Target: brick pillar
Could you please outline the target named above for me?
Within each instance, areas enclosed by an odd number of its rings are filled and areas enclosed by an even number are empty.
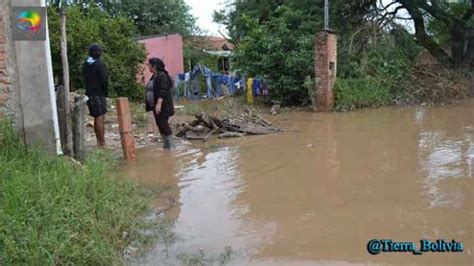
[[[337,36],[334,31],[327,30],[316,33],[315,46],[315,75],[316,79],[315,88],[315,98],[316,96],[315,106],[313,106],[313,111],[328,112],[332,111],[335,101],[335,97],[333,89],[335,84],[337,72]]]

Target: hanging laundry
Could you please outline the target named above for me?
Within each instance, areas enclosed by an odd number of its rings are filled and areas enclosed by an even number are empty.
[[[213,73],[213,78],[216,84],[216,96],[219,97],[222,95],[222,90],[221,85],[223,84],[222,75],[218,74]]]
[[[241,78],[239,82],[239,86],[242,91],[246,91],[246,80],[244,76],[243,78]]]
[[[224,74],[223,77],[223,84],[225,85],[223,93],[225,96],[229,96],[230,94],[230,78],[229,76]]]
[[[229,88],[230,94],[231,96],[235,95],[236,91],[237,91],[238,87],[237,87],[239,83],[240,77],[238,77],[230,76],[229,83]]]
[[[179,74],[179,81],[176,82],[177,86],[181,84],[184,75],[184,84],[183,93],[186,98],[191,99],[200,99],[200,91],[198,75],[201,74],[206,80],[207,94],[207,98],[218,97],[224,95],[229,95],[231,96],[236,94],[238,90],[245,91],[248,95],[248,99],[249,103],[253,104],[253,97],[263,94],[264,81],[259,79],[253,79],[249,87],[248,79],[247,81],[244,77],[226,75],[219,73],[215,73],[210,69],[202,65],[195,65],[191,72]],[[177,97],[181,96],[180,92],[176,92]],[[268,91],[264,92],[268,94]]]
[[[174,86],[176,94],[175,95],[175,99],[178,100],[180,95],[179,91],[179,87],[180,83],[184,81],[184,74],[178,74],[175,79]]]
[[[261,81],[258,79],[254,79],[253,84],[254,95],[256,96],[260,96],[261,94]]]
[[[188,86],[189,88],[189,82],[191,77],[191,73],[189,72],[187,72],[183,75],[185,75],[184,92],[184,97],[188,99],[189,99],[190,94],[189,91]]]
[[[201,71],[203,75],[206,79],[207,91],[207,95],[208,99],[212,98],[212,96],[214,91],[212,87],[212,71],[208,68],[204,66],[202,66],[201,69]]]
[[[198,75],[201,71],[200,65],[199,67],[198,65],[194,67],[191,73],[191,75],[190,79],[193,80],[195,79],[197,75]]]
[[[249,78],[247,81],[247,95],[246,93],[247,99],[247,104],[253,105],[254,101],[253,100],[253,78]]]
[[[242,81],[239,77],[239,79],[234,81],[236,82],[234,83],[236,88],[236,90],[241,90],[243,88],[242,85]]]
[[[199,79],[196,78],[192,80],[192,92],[188,99],[190,99],[194,100],[199,99],[200,88]]]
[[[269,94],[269,84],[268,80],[264,80],[263,83],[262,88],[262,92],[263,96],[268,96]]]

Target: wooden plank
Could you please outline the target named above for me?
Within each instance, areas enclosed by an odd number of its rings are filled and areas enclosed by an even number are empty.
[[[218,136],[220,138],[234,138],[243,137],[246,135],[242,133],[230,132],[225,132],[227,133],[223,133]]]
[[[186,132],[186,138],[192,140],[202,140],[207,136],[208,132],[197,132],[190,131]]]

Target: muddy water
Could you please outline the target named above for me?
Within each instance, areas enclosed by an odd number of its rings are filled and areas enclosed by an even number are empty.
[[[130,178],[151,185],[167,185],[175,190],[178,205],[169,213],[175,220],[174,230],[180,238],[168,251],[170,256],[165,256],[160,245],[141,263],[152,265],[173,265],[178,263],[175,259],[179,253],[198,253],[200,249],[210,258],[219,256],[226,246],[233,247],[231,265],[315,265],[402,264],[473,265],[474,223],[473,171],[474,159],[474,101],[468,101],[458,106],[393,108],[333,114],[318,114],[302,112],[285,113],[277,117],[279,126],[302,132],[253,137],[199,146],[181,146],[175,153],[169,154],[153,149],[140,151],[137,162],[126,169]],[[416,242],[419,247],[419,239],[460,241],[465,245],[462,253],[427,253],[417,256],[410,253],[384,253],[374,256],[367,253],[367,242],[374,238]]]

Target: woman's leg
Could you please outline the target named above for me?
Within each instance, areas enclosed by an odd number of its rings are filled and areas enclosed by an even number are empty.
[[[157,115],[159,116],[155,116],[156,123],[157,125],[163,140],[163,148],[168,149],[175,147],[172,141],[172,130],[169,124],[169,117],[165,116],[163,116]]]
[[[160,134],[163,135],[167,136],[172,134],[172,131],[170,126],[168,122],[169,118],[170,117],[164,116],[159,115],[154,117],[159,130]]]

